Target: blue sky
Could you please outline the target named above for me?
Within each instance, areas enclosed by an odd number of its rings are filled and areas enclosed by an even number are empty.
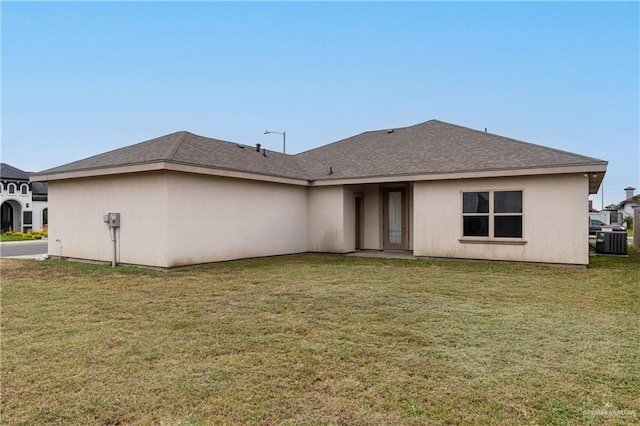
[[[604,205],[623,200],[625,186],[640,188],[640,15],[638,2],[474,2],[470,3],[406,2],[40,2],[1,2],[2,19],[2,161],[25,170],[37,171],[180,130],[245,144],[261,143],[272,150],[281,150],[281,135],[264,135],[264,130],[287,131],[287,153],[297,153],[369,130],[406,126],[436,119],[607,160],[609,164],[604,184]],[[597,207],[603,198],[591,196]]]

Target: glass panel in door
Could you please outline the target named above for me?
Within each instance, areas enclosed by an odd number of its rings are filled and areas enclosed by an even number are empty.
[[[389,244],[396,245],[402,244],[402,203],[402,191],[388,191],[388,240]]]
[[[407,205],[406,188],[390,188],[383,191],[383,208],[384,212],[383,221],[383,234],[384,238],[383,245],[383,249],[400,250],[408,250],[407,217]]]

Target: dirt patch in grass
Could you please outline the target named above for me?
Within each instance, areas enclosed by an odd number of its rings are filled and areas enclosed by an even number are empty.
[[[231,262],[166,273],[132,268],[119,268],[54,261],[45,262],[2,260],[2,423],[11,424],[355,424],[629,424],[639,421],[640,256],[633,252],[629,258],[595,258],[590,268],[582,270],[497,263],[434,262],[348,258],[339,256],[305,255]]]

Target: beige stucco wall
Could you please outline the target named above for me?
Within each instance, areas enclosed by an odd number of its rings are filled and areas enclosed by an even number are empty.
[[[356,222],[355,195],[359,190],[349,187],[343,187],[343,222],[344,226],[343,241],[343,248],[344,252],[351,252],[355,251],[356,241]]]
[[[345,198],[345,192],[343,186],[328,186],[324,187],[314,187],[308,188],[308,250],[312,252],[320,252],[343,253],[352,250],[345,248],[345,226],[344,226],[345,214],[344,204]]]
[[[382,239],[382,205],[381,186],[376,184],[369,184],[365,185],[348,185],[344,187],[344,210],[343,212],[345,228],[345,237],[344,252],[355,251],[355,199],[357,193],[363,197],[364,211],[363,218],[364,222],[363,248],[369,250],[381,250],[383,246]]]
[[[383,246],[382,233],[382,201],[380,185],[374,184],[370,185],[364,185],[363,190],[365,216],[364,219],[364,249],[373,250],[381,250]]]
[[[381,217],[382,213],[380,185],[368,185],[326,186],[309,188],[309,206],[308,210],[309,224],[309,251],[316,252],[345,253],[355,251],[356,222],[355,217],[355,199],[357,193],[363,197],[364,207],[364,227],[363,244],[365,249],[382,249]]]
[[[582,174],[563,175],[423,182],[415,182],[414,187],[414,255],[419,256],[523,261],[575,264],[588,264],[588,178]],[[462,208],[461,191],[500,190],[514,190],[523,189],[523,238],[527,244],[519,245],[476,243],[465,243],[458,241],[462,236]]]
[[[143,173],[49,182],[49,255],[58,256],[60,248],[62,256],[67,257],[111,262],[112,247],[108,228],[103,221],[103,214],[110,212],[121,212],[121,226],[118,230],[118,263],[168,267],[261,256],[307,252],[307,188],[296,186],[175,172],[149,172]]]
[[[118,262],[152,266],[168,266],[167,252],[168,238],[166,223],[168,223],[167,206],[167,173],[157,172],[125,176],[117,176],[59,181],[55,180],[49,181],[49,225],[48,252],[52,257],[60,254],[65,257],[104,261],[112,261],[112,247],[109,228],[103,221],[103,214],[110,212],[121,212],[121,226],[118,230],[117,237]]]
[[[355,251],[355,224],[355,199],[357,194],[362,196],[364,204],[364,223],[363,248],[370,250],[383,250],[383,229],[382,186],[375,184],[357,185],[313,187],[309,189],[309,222],[310,226],[309,237],[309,251],[343,253]],[[411,185],[409,183],[407,190],[408,225],[410,230],[413,217],[412,205],[413,201]],[[413,246],[413,235],[409,231],[409,248]],[[392,187],[405,184],[392,184]]]
[[[364,249],[382,249],[382,189],[378,184],[309,187],[170,171],[159,171],[68,180],[49,181],[49,254],[75,258],[111,261],[112,249],[108,227],[102,221],[106,212],[121,212],[122,223],[118,231],[118,259],[120,263],[168,267],[235,259],[305,252],[345,253],[355,250],[355,194],[364,196]],[[588,264],[588,179],[582,174],[417,182],[409,186],[410,241],[416,256],[424,256],[581,264]],[[524,190],[524,244],[462,243],[461,191],[514,190]]]
[[[172,173],[168,182],[168,232],[170,244],[168,250],[171,267],[176,266],[245,258],[306,252],[308,236],[307,207],[307,187],[184,173]]]

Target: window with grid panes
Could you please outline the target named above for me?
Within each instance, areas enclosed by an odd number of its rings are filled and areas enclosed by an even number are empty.
[[[463,237],[504,238],[523,238],[523,195],[521,190],[511,190],[509,191],[478,191],[462,193],[462,201]]]

